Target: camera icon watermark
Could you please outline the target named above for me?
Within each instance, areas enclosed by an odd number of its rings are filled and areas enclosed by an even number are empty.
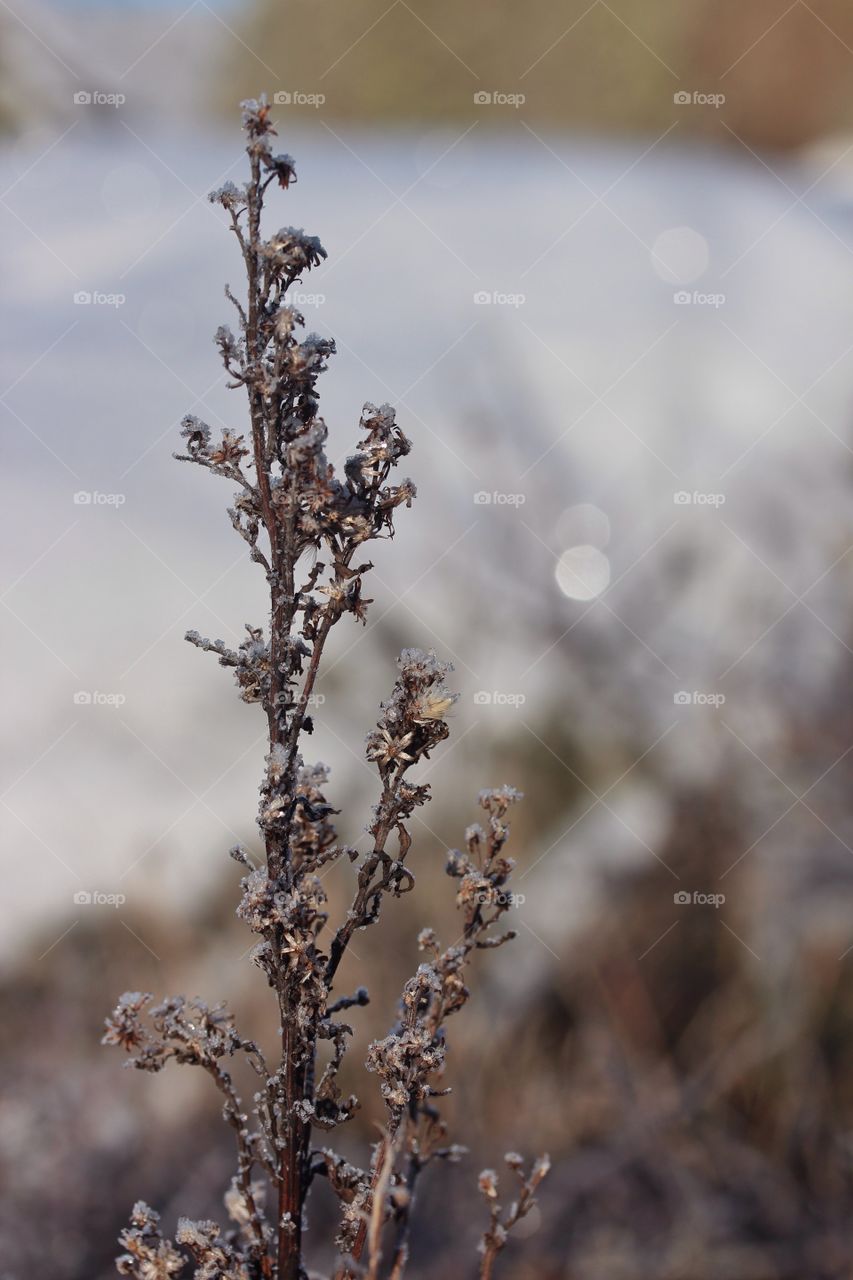
[[[526,695],[522,693],[480,690],[473,695],[474,704],[480,706],[508,706],[517,709],[523,706],[526,702]]]
[[[118,508],[124,505],[126,501],[126,495],[119,493],[106,493],[97,491],[78,491],[74,493],[73,498],[74,506],[109,506]]]
[[[722,93],[710,93],[698,90],[681,90],[673,93],[673,101],[676,106],[710,106],[718,110],[726,103],[726,95]]]
[[[106,893],[99,891],[78,890],[73,896],[74,905],[83,906],[87,905],[121,907],[127,902],[126,894],[118,893]]]
[[[526,895],[498,889],[492,889],[483,891],[475,895],[475,899],[481,906],[499,906],[509,908],[520,908],[526,901]]]
[[[78,290],[73,293],[73,305],[94,306],[109,306],[116,308],[124,305],[127,297],[122,293],[109,293],[101,291]]]
[[[711,706],[718,709],[726,703],[726,696],[722,693],[714,692],[690,691],[680,690],[673,695],[673,703],[678,706]]]
[[[476,106],[507,106],[517,109],[526,103],[526,95],[520,92],[486,91],[480,90],[473,93],[473,101]]]
[[[707,306],[718,309],[726,304],[726,295],[722,293],[707,293],[697,290],[678,290],[673,295],[673,301],[675,305],[686,306],[686,305]]]
[[[326,295],[322,293],[294,292],[288,295],[288,300],[297,306],[318,307],[324,305],[326,301]]]
[[[306,92],[295,90],[282,90],[274,93],[273,98],[274,104],[278,106],[306,106],[317,109],[325,104],[326,100],[325,94],[318,92]]]
[[[673,503],[680,506],[692,505],[699,506],[720,507],[726,503],[726,495],[721,493],[694,491],[676,491],[673,495]]]
[[[674,904],[680,906],[693,905],[712,906],[717,910],[726,903],[726,896],[722,893],[707,893],[699,891],[676,891],[673,896]]]
[[[77,706],[108,706],[116,708],[123,706],[126,702],[126,695],[119,693],[110,693],[93,690],[78,690],[73,696],[73,703]]]
[[[80,90],[73,93],[73,102],[75,106],[107,106],[117,109],[124,105],[127,101],[126,94],[119,92],[106,92],[98,90]]]
[[[500,506],[521,507],[526,501],[526,495],[522,493],[515,493],[500,491],[476,491],[473,496],[474,505],[480,506],[493,505]]]
[[[527,296],[523,293],[511,293],[499,291],[492,291],[480,290],[473,293],[473,301],[475,305],[509,306],[517,309],[525,304]]]

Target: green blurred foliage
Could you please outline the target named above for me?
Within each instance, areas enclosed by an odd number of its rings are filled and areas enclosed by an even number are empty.
[[[793,147],[853,122],[853,9],[847,0],[817,0],[809,6],[778,0],[684,0],[678,5],[666,0],[530,0],[522,6],[509,0],[430,0],[278,0],[262,0],[240,30],[245,43],[227,80],[229,106],[235,78],[242,95],[256,95],[260,89],[324,94],[323,119],[390,124],[479,120],[482,124],[503,126],[516,114],[512,105],[475,112],[474,95],[478,90],[525,94],[523,119],[534,127],[565,127],[585,131],[662,131],[675,119],[689,131],[709,131],[728,141],[720,120],[751,145]],[[673,96],[680,89],[727,95],[724,108],[674,109]],[[293,106],[292,111],[311,117],[315,108]]]

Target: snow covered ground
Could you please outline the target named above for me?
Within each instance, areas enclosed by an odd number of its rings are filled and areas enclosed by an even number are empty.
[[[409,464],[421,495],[377,565],[369,629],[338,636],[338,664],[323,682],[333,726],[316,734],[317,756],[334,764],[342,796],[368,809],[375,788],[338,735],[355,745],[392,680],[391,646],[415,642],[455,656],[461,692],[452,738],[429,780],[456,796],[487,784],[497,744],[547,738],[553,715],[571,717],[580,733],[634,750],[597,784],[605,787],[649,747],[675,777],[703,773],[725,752],[767,752],[787,705],[816,696],[849,653],[851,401],[853,388],[853,204],[845,162],[833,157],[769,168],[744,153],[681,148],[677,136],[622,145],[534,135],[520,123],[504,137],[467,132],[395,136],[339,135],[321,126],[279,131],[298,164],[299,185],[275,198],[273,219],[320,234],[330,259],[301,286],[307,326],[335,336],[340,350],[322,390],[336,456],[346,456],[364,400],[391,400],[416,446]],[[58,938],[89,905],[73,902],[80,892],[157,898],[178,912],[199,867],[220,870],[225,847],[251,836],[263,729],[255,710],[239,705],[216,662],[181,643],[187,627],[231,640],[260,615],[261,589],[224,514],[230,486],[171,461],[184,412],[241,428],[244,406],[224,385],[209,335],[228,315],[222,283],[240,284],[235,248],[204,192],[240,172],[240,138],[165,132],[119,112],[110,130],[95,129],[87,119],[5,147],[0,155],[4,340],[0,356],[4,447],[3,542],[3,948],[7,958],[30,929],[49,926]],[[554,893],[590,843],[614,857],[650,858],[662,818],[633,773],[564,841],[557,830],[537,832],[542,909],[530,922],[549,939],[566,925]],[[442,842],[458,839],[436,808],[427,817]],[[332,712],[339,695],[352,702],[351,717]]]

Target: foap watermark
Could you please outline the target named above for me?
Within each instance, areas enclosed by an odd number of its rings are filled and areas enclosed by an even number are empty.
[[[108,493],[97,491],[78,491],[74,493],[73,498],[74,505],[81,506],[109,506],[118,508],[124,505],[126,501],[126,495],[121,493]]]
[[[519,507],[526,503],[526,495],[522,493],[516,493],[500,491],[477,491],[473,496],[474,505],[489,505]]]
[[[708,306],[717,309],[726,304],[726,295],[722,293],[708,293],[697,290],[679,290],[674,293],[673,300],[676,305]]]
[[[673,695],[673,703],[678,706],[712,706],[716,708],[722,707],[726,701],[726,696],[722,693],[717,692],[689,691],[682,690],[677,692]]]
[[[676,106],[710,106],[718,110],[726,103],[726,95],[722,93],[710,93],[699,90],[682,90],[674,92],[673,101]]]
[[[320,708],[326,703],[326,696],[321,693],[311,693],[306,700],[306,705],[313,708]]]
[[[73,102],[75,106],[106,106],[118,109],[127,102],[126,94],[119,92],[107,92],[99,90],[79,90],[73,93]]]
[[[126,895],[120,893],[107,893],[100,891],[79,890],[72,895],[74,904],[80,906],[90,905],[99,906],[111,906],[118,909],[127,902]]]
[[[473,695],[473,701],[475,705],[482,706],[490,705],[497,706],[509,706],[518,709],[526,703],[526,694],[514,692],[480,690]]]
[[[125,305],[126,297],[123,293],[111,293],[100,291],[78,290],[73,293],[73,305],[90,306],[109,306],[115,308]]]
[[[510,892],[498,889],[481,892],[475,895],[475,901],[484,906],[495,906],[519,908],[527,901],[524,894]]]
[[[297,306],[318,307],[324,305],[326,301],[326,295],[322,293],[294,292],[288,294],[288,300]]]
[[[278,106],[307,106],[316,109],[324,105],[326,101],[326,95],[320,92],[307,92],[296,90],[282,90],[274,93],[274,104]]]
[[[79,690],[73,694],[73,704],[79,706],[108,706],[116,708],[123,706],[126,702],[126,695],[119,693],[112,693],[95,690]]]
[[[674,893],[673,898],[674,904],[681,906],[691,905],[712,906],[717,910],[727,901],[724,893],[709,893],[698,891],[691,892],[682,890]]]
[[[509,306],[517,309],[526,303],[526,295],[522,293],[480,290],[474,293],[473,300],[475,305]]]
[[[673,495],[673,505],[685,505],[720,507],[726,503],[726,494],[719,493],[698,491],[676,491]]]
[[[473,93],[473,103],[478,106],[507,106],[517,109],[526,103],[526,94],[519,92],[491,91],[480,90]]]

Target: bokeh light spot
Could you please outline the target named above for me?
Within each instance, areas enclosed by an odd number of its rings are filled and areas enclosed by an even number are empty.
[[[555,573],[557,583],[561,591],[571,599],[582,601],[592,600],[601,594],[610,582],[610,565],[608,557],[596,547],[589,545],[578,545],[569,548],[560,556]]]
[[[708,266],[710,255],[708,242],[700,233],[687,226],[680,226],[663,231],[654,242],[651,255],[653,267],[657,275],[667,282],[673,284],[686,284],[694,281],[704,274]]]

